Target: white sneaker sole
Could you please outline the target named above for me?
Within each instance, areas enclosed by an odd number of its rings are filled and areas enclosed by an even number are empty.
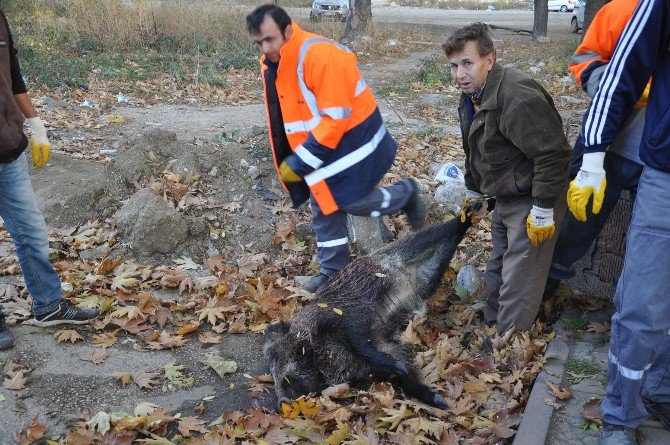
[[[39,321],[36,319],[32,319],[32,323],[36,326],[41,327],[46,327],[59,325],[64,324],[69,324],[80,325],[89,323],[95,319],[83,320],[84,321],[69,320],[61,320],[43,321]]]

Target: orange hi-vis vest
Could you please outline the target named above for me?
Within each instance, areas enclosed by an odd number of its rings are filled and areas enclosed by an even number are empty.
[[[568,68],[581,87],[593,68],[609,63],[616,46],[618,40],[631,17],[638,3],[636,0],[613,0],[603,6],[594,17],[581,43],[575,51]]]
[[[325,216],[338,211],[341,206],[355,201],[374,188],[390,167],[395,157],[397,145],[384,126],[375,98],[358,69],[355,55],[346,47],[334,41],[305,31],[293,21],[291,37],[281,49],[275,84],[284,130],[291,153],[281,153],[275,142],[272,123],[279,116],[273,116],[268,101],[268,62],[263,55],[260,60],[267,108],[271,143],[276,168],[284,159],[294,171],[304,178],[304,183],[284,184],[290,193],[292,187],[307,187]],[[299,205],[307,196],[296,197],[296,193],[291,193],[295,205]]]

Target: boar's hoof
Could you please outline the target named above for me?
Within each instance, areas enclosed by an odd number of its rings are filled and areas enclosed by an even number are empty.
[[[395,363],[395,369],[396,373],[401,374],[399,375],[404,375],[408,373],[408,370],[406,366],[402,361],[398,360]]]

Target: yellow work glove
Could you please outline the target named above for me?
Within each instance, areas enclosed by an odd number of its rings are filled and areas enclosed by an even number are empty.
[[[38,116],[33,118],[28,118],[27,121],[31,130],[31,138],[30,142],[32,154],[33,163],[36,168],[41,168],[45,166],[49,158],[51,145],[48,139],[46,130],[40,118]]]
[[[582,165],[575,179],[571,183],[567,195],[567,199],[568,207],[576,219],[583,222],[587,220],[586,213],[586,207],[592,195],[593,197],[592,214],[598,214],[601,209],[604,197],[606,186],[606,181],[605,172],[603,167],[605,152],[599,152],[597,153],[588,153],[583,155]]]
[[[647,105],[648,96],[650,91],[651,84],[651,80],[650,82],[648,82],[639,100],[634,106],[637,109],[645,108]]]
[[[466,195],[462,202],[460,216],[462,224],[469,217],[473,225],[476,225],[479,221],[485,217],[488,212],[486,202],[484,202],[484,195],[467,189]],[[471,207],[477,201],[481,202],[481,207],[476,210]]]
[[[546,209],[535,206],[533,206],[527,218],[526,224],[527,230],[527,234],[533,246],[537,246],[543,242],[553,237],[555,230],[555,224],[553,218],[553,208]]]
[[[289,183],[293,183],[302,181],[302,178],[298,174],[293,171],[286,161],[283,161],[279,167],[279,175],[282,182]]]

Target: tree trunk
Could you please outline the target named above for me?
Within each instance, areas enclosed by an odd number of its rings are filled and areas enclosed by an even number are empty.
[[[592,21],[595,14],[599,11],[601,7],[611,0],[588,0],[586,3],[584,15],[583,34],[585,34]]]
[[[533,40],[537,41],[538,37],[546,37],[547,33],[548,13],[548,0],[534,0],[534,13],[533,36]]]
[[[349,0],[349,7],[352,12],[347,20],[345,30],[342,36],[342,40],[346,41],[348,40],[352,40],[356,34],[363,34],[367,32],[368,28],[372,21],[371,0]]]

